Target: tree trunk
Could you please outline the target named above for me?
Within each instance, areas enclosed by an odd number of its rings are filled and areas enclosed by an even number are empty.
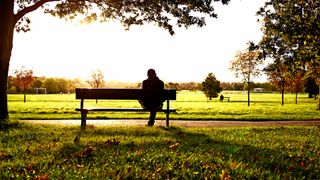
[[[319,90],[318,99],[319,103],[318,104],[318,110],[320,110],[320,83],[319,85]]]
[[[248,97],[248,106],[250,106],[250,82],[248,82],[248,93],[247,91]]]
[[[26,103],[26,92],[24,92],[24,103]]]
[[[284,90],[285,86],[284,88],[284,83],[283,81],[281,90],[282,98],[282,102],[281,104],[283,107],[284,103]]]
[[[295,96],[296,94],[295,99],[295,104],[297,104],[298,93],[296,91],[296,93]]]
[[[7,92],[8,75],[10,58],[11,58],[11,53],[13,45],[13,41],[14,25],[15,21],[14,16],[14,1],[10,0],[1,0],[0,3],[0,122],[2,122],[7,121],[9,117],[8,115]]]

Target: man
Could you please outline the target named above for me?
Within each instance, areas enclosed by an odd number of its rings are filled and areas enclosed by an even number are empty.
[[[161,98],[159,93],[159,97],[155,97],[151,98],[145,97],[143,99],[139,100],[140,103],[143,108],[146,109],[150,110],[150,115],[149,120],[147,125],[149,126],[153,126],[155,121],[156,114],[156,110],[161,109],[163,105],[164,100],[162,99]],[[164,83],[158,78],[154,69],[149,69],[147,73],[148,78],[142,82],[142,89],[146,90],[151,89],[156,91],[154,92],[159,92],[164,89]]]

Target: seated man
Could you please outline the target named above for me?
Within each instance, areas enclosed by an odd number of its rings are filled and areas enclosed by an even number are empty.
[[[220,98],[221,103],[224,99],[224,97],[221,93]]]
[[[153,126],[155,121],[156,114],[156,110],[161,109],[163,105],[164,100],[160,99],[162,98],[160,97],[156,98],[144,98],[140,100],[139,101],[141,105],[144,109],[146,109],[150,110],[150,115],[148,123],[148,126]],[[158,89],[160,90],[164,89],[164,83],[158,78],[154,69],[149,69],[147,73],[148,78],[142,82],[142,89],[146,89],[146,90],[150,89],[154,89],[154,90]]]

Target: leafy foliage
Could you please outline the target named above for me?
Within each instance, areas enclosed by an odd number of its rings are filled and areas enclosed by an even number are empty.
[[[143,25],[145,22],[150,23],[154,23],[160,27],[168,30],[170,34],[174,34],[173,26],[176,25],[179,27],[187,27],[194,25],[201,27],[205,25],[205,16],[216,18],[218,14],[214,13],[213,0],[177,0],[170,1],[164,0],[106,0],[108,1],[102,0],[18,0],[16,2],[19,8],[17,15],[21,16],[21,18],[17,25],[16,29],[26,31],[30,30],[29,25],[30,21],[27,17],[23,16],[27,10],[42,6],[44,7],[44,12],[49,13],[55,16],[72,20],[80,18],[82,23],[89,23],[92,21],[96,21],[105,22],[111,20],[119,20],[128,30],[131,25]],[[214,0],[215,1],[221,1],[222,4],[228,4],[229,0]],[[47,2],[56,2],[49,5]]]
[[[305,82],[305,92],[309,93],[309,98],[313,97],[311,96],[316,96],[319,92],[319,86],[317,86],[317,85],[314,78],[310,77],[308,77]]]
[[[299,68],[306,68],[309,76],[313,76],[317,79],[320,78],[320,54],[319,50],[320,44],[319,37],[320,39],[320,10],[320,3],[316,1],[286,0],[272,0],[265,3],[265,4],[257,13],[261,18],[263,28],[262,28],[264,35],[259,45],[264,51],[265,55],[274,59],[285,63],[288,67],[289,72],[290,72]]]
[[[220,81],[218,81],[213,73],[209,73],[208,75],[202,83],[202,91],[204,91],[205,95],[211,99],[217,97],[218,95],[222,90],[222,88],[220,86]]]
[[[230,63],[230,70],[234,71],[236,77],[242,77],[244,82],[246,82],[248,86],[248,106],[250,106],[250,96],[251,82],[253,78],[260,76],[260,71],[259,67],[263,62],[262,55],[261,57],[261,52],[257,50],[251,50],[250,47],[243,51],[244,52],[238,51],[234,58]]]
[[[260,68],[258,67],[262,64],[263,60],[259,51],[252,51],[248,49],[247,49],[242,52],[238,51],[234,58],[230,63],[230,70],[234,71],[236,77],[242,77],[243,81],[247,83],[250,83],[254,77],[256,77],[260,76],[261,72]]]
[[[264,54],[278,61],[282,61],[288,68],[289,72],[293,72],[297,69],[302,69],[307,71],[306,75],[315,78],[318,85],[320,86],[320,50],[319,52],[320,44],[320,3],[317,1],[285,0],[272,0],[265,3],[265,5],[256,13],[261,17],[263,28],[264,37],[259,44],[260,48],[264,50]],[[318,109],[320,110],[320,98]]]
[[[24,92],[30,88],[33,83],[34,79],[35,79],[33,75],[33,71],[32,70],[28,70],[23,67],[19,70],[15,70],[14,75],[15,73],[16,78],[16,82],[15,85],[19,88],[23,90],[23,92]]]
[[[24,102],[26,102],[26,94],[28,89],[32,86],[34,79],[35,79],[33,75],[33,71],[32,70],[28,70],[23,67],[19,70],[17,70],[14,72],[16,76],[16,86],[22,90],[24,94]]]

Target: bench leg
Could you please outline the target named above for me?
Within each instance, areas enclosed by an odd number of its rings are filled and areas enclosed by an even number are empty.
[[[167,112],[166,115],[166,126],[169,127],[169,114],[171,113]]]
[[[81,112],[81,129],[84,130],[86,129],[86,120],[88,111],[84,110],[82,111]]]

